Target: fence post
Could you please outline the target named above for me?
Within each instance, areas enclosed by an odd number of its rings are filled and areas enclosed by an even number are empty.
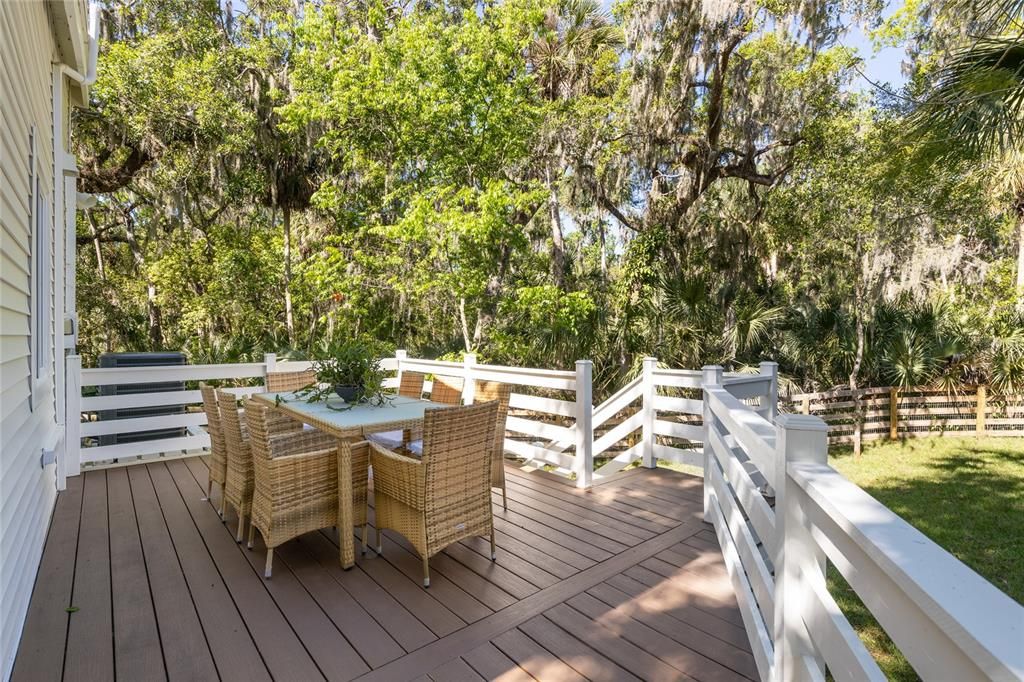
[[[984,436],[986,427],[986,416],[987,396],[986,387],[980,384],[977,389],[976,424],[976,436]]]
[[[812,657],[824,675],[824,662],[816,653],[800,614],[802,595],[808,580],[825,582],[825,556],[815,543],[799,507],[800,489],[787,474],[787,464],[793,462],[827,463],[827,425],[818,417],[783,413],[776,421],[775,484],[775,546],[773,558],[775,577],[773,639],[774,647],[773,680],[799,680],[799,666],[794,663],[803,657]]]
[[[765,398],[765,402],[758,411],[766,420],[773,424],[778,413],[778,363],[770,361],[764,361],[759,364],[759,371],[762,376],[770,376],[771,378],[768,395]]]
[[[464,368],[463,400],[464,404],[469,405],[473,404],[475,395],[475,382],[473,378],[473,367],[477,361],[477,357],[475,353],[466,353],[463,360]]]
[[[63,478],[80,475],[81,469],[81,392],[81,355],[70,355],[66,357],[65,368],[66,373],[65,396],[65,429],[64,464],[58,463],[58,469],[62,470]]]
[[[276,353],[265,353],[264,357],[265,371],[265,377],[264,388],[267,384],[267,375],[272,372],[276,371]]]
[[[889,419],[890,425],[890,432],[889,436],[891,440],[896,440],[898,436],[899,417],[898,412],[898,387],[891,387],[889,392],[890,394]]]
[[[718,365],[709,365],[702,367],[703,409],[703,454],[704,458],[703,507],[704,521],[711,523],[710,503],[713,490],[710,475],[713,454],[709,436],[709,430],[715,419],[711,411],[706,391],[710,387],[721,387],[723,378],[723,368]]]
[[[643,361],[642,376],[642,458],[642,465],[647,468],[655,468],[657,464],[654,452],[655,436],[654,430],[656,413],[654,406],[654,398],[656,394],[656,389],[654,381],[654,374],[657,364],[657,359],[653,357],[645,357]]]
[[[396,378],[397,386],[401,386],[402,368],[402,363],[407,357],[407,351],[403,349],[399,349],[395,351],[396,367]]]
[[[587,488],[591,486],[593,473],[592,378],[592,362],[588,360],[577,360],[576,365],[575,449],[576,453],[574,465],[576,476],[576,484],[578,488]]]

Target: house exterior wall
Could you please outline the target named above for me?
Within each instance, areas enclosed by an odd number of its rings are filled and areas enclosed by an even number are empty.
[[[43,450],[61,451],[64,404],[64,315],[74,304],[65,300],[64,253],[69,214],[65,199],[74,205],[75,195],[68,196],[65,169],[69,163],[66,120],[69,106],[87,94],[61,72],[61,63],[84,72],[88,44],[83,0],[37,0],[21,2],[0,2],[0,657],[0,680],[9,678],[60,482],[56,464],[41,465]],[[47,358],[41,375],[35,369],[38,357]],[[45,351],[40,354],[36,336],[41,337]],[[49,286],[37,286],[44,277]],[[41,227],[42,242],[35,233]],[[35,162],[30,162],[34,146]]]

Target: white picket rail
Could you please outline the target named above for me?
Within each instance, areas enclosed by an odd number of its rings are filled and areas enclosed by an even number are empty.
[[[828,591],[825,575],[826,558],[842,574],[914,668],[925,679],[1024,679],[1024,608],[923,535],[827,464],[827,426],[819,417],[786,414],[767,420],[765,406],[745,406],[736,396],[750,397],[745,390],[727,384],[720,367],[705,367],[704,371],[705,443],[705,519],[713,524],[733,586],[761,678],[767,680],[823,680],[826,670],[837,680],[881,680],[885,677]]]

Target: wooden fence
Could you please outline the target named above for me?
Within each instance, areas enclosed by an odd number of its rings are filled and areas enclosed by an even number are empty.
[[[848,389],[779,397],[779,411],[818,416],[828,425],[828,443],[835,444],[852,442],[857,411],[856,397],[860,398],[860,409],[863,419],[862,440],[907,438],[929,436],[981,435],[1006,437],[1024,436],[1024,395],[993,395],[984,385],[953,393],[925,388],[902,389],[894,387],[865,388],[855,392]]]
[[[826,672],[835,680],[885,680],[882,672],[827,589],[825,566],[829,562],[840,572],[922,679],[965,680],[1024,680],[1024,608],[828,465],[827,458],[830,425],[815,415],[781,414],[772,422],[738,400],[725,388],[721,367],[704,368],[705,443],[704,519],[713,523],[762,680],[826,680]]]

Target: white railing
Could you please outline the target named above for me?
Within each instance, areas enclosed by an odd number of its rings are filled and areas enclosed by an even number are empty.
[[[592,367],[589,360],[577,361],[575,372],[479,364],[471,353],[460,362],[411,358],[402,350],[381,362],[390,375],[385,382],[385,388],[396,388],[403,370],[463,379],[463,400],[472,403],[475,380],[491,380],[513,385],[504,450],[509,454],[575,480],[577,487],[589,487],[594,480],[609,477],[637,460],[652,468],[660,459],[701,467],[702,428],[701,377],[700,371],[659,368],[655,358],[645,358],[642,374],[597,407],[592,405]],[[68,359],[68,415],[81,415],[81,421],[68,420],[69,475],[76,475],[82,466],[126,465],[158,458],[194,456],[209,446],[199,391],[194,386],[184,390],[81,397],[82,389],[168,382],[226,381],[247,384],[230,390],[242,396],[263,390],[266,372],[306,369],[309,362],[279,362],[274,354],[266,354],[264,362],[127,368],[81,368],[79,357]],[[723,377],[728,389],[740,398],[753,400],[773,414],[777,399],[774,363],[764,363],[759,374],[730,374]],[[102,438],[156,429],[182,429],[184,434],[153,440],[98,445]],[[183,407],[180,414],[104,420],[106,411],[146,407]],[[607,460],[595,470],[594,459]],[[427,379],[424,389],[429,393],[433,382]]]
[[[827,425],[815,416],[784,414],[770,422],[763,407],[756,410],[737,399],[735,386],[730,389],[719,367],[705,367],[704,372],[705,443],[705,519],[713,523],[753,649],[760,676],[766,680],[823,680],[826,670],[837,680],[881,680],[885,677],[829,593],[825,576],[826,559],[844,577],[923,679],[973,680],[977,679],[1018,680],[1024,678],[1024,609],[827,464]]]

